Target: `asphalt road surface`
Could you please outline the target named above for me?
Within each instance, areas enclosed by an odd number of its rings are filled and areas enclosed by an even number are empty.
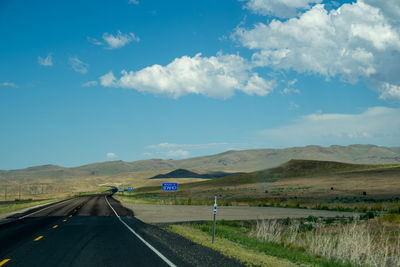
[[[241,266],[236,260],[226,258],[222,255],[208,248],[198,245],[175,234],[166,231],[156,226],[147,224],[135,218],[132,211],[123,207],[119,202],[110,196],[102,194],[71,199],[35,209],[21,214],[14,214],[12,220],[0,225],[0,266],[125,266]]]

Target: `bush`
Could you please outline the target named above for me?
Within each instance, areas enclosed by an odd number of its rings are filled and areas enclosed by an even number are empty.
[[[310,215],[311,216],[308,216],[306,220],[309,222],[317,222],[318,221],[318,217]]]
[[[375,213],[371,211],[369,211],[364,214],[360,216],[360,219],[364,220],[373,219],[375,217]]]
[[[391,214],[400,214],[400,206],[392,208],[390,208],[388,212]]]

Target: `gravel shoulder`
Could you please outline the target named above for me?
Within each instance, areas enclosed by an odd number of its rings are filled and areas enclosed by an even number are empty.
[[[179,205],[164,205],[142,204],[138,204],[130,202],[121,201],[121,204],[134,212],[135,217],[146,223],[168,223],[179,222],[202,221],[212,220],[213,216],[213,206]],[[349,217],[357,215],[359,213],[318,210],[304,209],[264,207],[230,206],[218,207],[217,218],[219,220],[245,220],[266,219],[297,218],[305,218],[311,215],[321,217],[331,217],[342,216]]]

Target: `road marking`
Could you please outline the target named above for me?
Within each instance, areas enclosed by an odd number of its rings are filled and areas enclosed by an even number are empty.
[[[72,217],[72,213],[71,215],[68,216],[71,217]]]
[[[0,262],[0,266],[2,266],[9,261],[11,260],[9,259],[5,259]]]
[[[54,229],[58,227],[58,225],[54,225],[52,228]]]
[[[68,219],[64,219],[63,222],[66,222],[67,220]]]
[[[139,239],[148,247],[154,252],[171,267],[176,267],[176,265],[174,264],[168,259],[160,252],[145,240],[138,234],[127,224],[124,222],[114,209],[109,202],[107,198],[107,196],[105,196],[105,199],[107,203],[113,211],[117,217],[132,233]]]
[[[40,236],[35,239],[34,240],[34,241],[38,241],[44,237],[42,236]]]
[[[44,208],[34,212],[18,218],[18,219],[22,219],[24,218],[32,215],[47,209],[63,203],[67,201],[71,200],[73,199],[66,199],[68,200],[63,200],[58,203],[52,204],[50,204],[50,206]]]

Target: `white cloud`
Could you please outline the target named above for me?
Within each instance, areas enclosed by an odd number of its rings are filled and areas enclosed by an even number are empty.
[[[116,78],[112,72],[113,71],[111,71],[106,74],[100,77],[100,84],[105,87],[118,87]]]
[[[383,83],[380,89],[381,94],[380,97],[381,99],[388,100],[396,101],[400,102],[400,86],[387,83]]]
[[[362,0],[367,4],[373,6],[380,9],[382,14],[390,21],[390,23],[399,25],[400,23],[399,19],[400,15],[400,1],[396,0],[384,0],[386,1],[378,0]]]
[[[171,158],[187,158],[190,154],[194,153],[195,155],[199,155],[199,151],[201,151],[200,155],[205,153],[209,154],[212,150],[212,153],[224,151],[237,144],[224,143],[224,142],[219,143],[215,142],[211,143],[195,144],[180,144],[164,142],[162,143],[147,146],[146,149],[153,150],[150,152],[146,152],[142,154],[148,157]]]
[[[164,94],[176,98],[189,94],[201,94],[209,97],[220,98],[227,98],[233,96],[236,90],[251,95],[257,95],[264,96],[271,92],[275,86],[275,82],[266,80],[258,76],[258,74],[252,71],[253,66],[240,56],[231,54],[225,55],[218,53],[217,56],[207,57],[202,57],[200,53],[193,57],[185,56],[175,59],[166,66],[156,65],[150,66],[135,72],[122,70],[120,79],[117,79],[111,71],[100,77],[100,85],[108,87],[117,87],[134,89],[141,92],[147,92],[155,94]]]
[[[290,104],[290,109],[294,110],[295,109],[299,109],[300,107],[301,106],[295,103],[296,102],[291,101]]]
[[[174,149],[176,150],[159,151],[152,153],[148,152],[144,152],[143,155],[147,157],[152,157],[168,159],[178,159],[187,158],[190,154],[190,152],[185,150],[179,149]]]
[[[288,81],[288,86],[292,86],[297,83],[297,79],[292,79],[294,80]]]
[[[297,16],[301,10],[309,9],[312,4],[321,3],[323,0],[249,0],[245,7],[250,10],[254,13],[262,15],[271,15],[283,18],[287,18]]]
[[[189,156],[189,152],[184,150],[179,149],[177,150],[171,150],[165,153],[165,156],[169,158],[187,158]]]
[[[287,94],[288,95],[293,93],[298,94],[300,94],[300,90],[293,88],[283,88],[285,89],[281,92],[284,94]]]
[[[48,57],[43,58],[39,56],[38,57],[38,64],[42,66],[53,66],[53,59],[52,54],[49,53],[47,56]]]
[[[107,158],[113,159],[118,157],[115,153],[111,152],[109,152],[106,154]]]
[[[102,35],[103,41],[103,42],[98,40],[98,39],[90,37],[87,37],[87,40],[91,43],[100,46],[105,46],[106,49],[115,49],[120,48],[124,46],[133,41],[138,42],[140,41],[140,38],[138,37],[133,33],[132,32],[125,34],[118,30],[116,35],[111,34],[106,32]]]
[[[151,145],[147,146],[147,148],[152,149],[174,149],[178,148],[193,149],[207,149],[213,147],[218,147],[231,145],[228,143],[215,143],[195,144],[179,144],[164,142],[155,145]]]
[[[0,82],[0,86],[7,87],[18,88],[18,87],[15,83],[11,82],[2,82],[1,84]]]
[[[129,0],[128,3],[131,4],[138,5],[139,3],[139,1],[137,0]]]
[[[253,28],[247,30],[242,26],[238,27],[232,37],[237,40],[244,46],[254,51],[252,58],[254,64],[258,66],[266,66],[276,69],[294,70],[301,73],[324,75],[327,79],[339,75],[344,80],[355,84],[361,78],[367,78],[367,82],[376,90],[380,90],[386,83],[395,88],[400,85],[400,63],[400,11],[400,1],[394,0],[387,1],[367,0],[360,0],[355,3],[349,4],[344,4],[337,9],[329,11],[321,4],[315,5],[299,17],[289,19],[285,21],[273,20],[267,24],[261,23],[255,24]],[[381,97],[389,100],[392,94],[386,94]]]
[[[83,62],[76,57],[70,57],[69,59],[69,63],[73,69],[75,71],[84,74],[86,74],[89,66],[88,64]]]
[[[301,117],[292,124],[272,129],[265,130],[261,134],[262,138],[270,145],[287,147],[292,146],[300,146],[312,144],[321,145],[333,145],[331,144],[345,145],[358,143],[365,144],[372,144],[392,146],[398,146],[400,138],[400,109],[381,107],[372,107],[361,113],[357,114],[324,114],[319,112]]]
[[[89,81],[87,82],[82,84],[83,87],[88,87],[95,86],[99,83],[96,81]]]
[[[87,37],[87,40],[91,43],[95,45],[99,45],[100,46],[104,44],[104,43],[96,39],[91,37]]]
[[[103,39],[108,46],[108,49],[115,49],[120,48],[133,41],[139,42],[140,41],[139,37],[135,36],[135,34],[131,32],[127,34],[122,34],[121,31],[117,31],[117,33],[115,36],[111,34],[107,33],[104,33],[102,37],[103,37]]]

